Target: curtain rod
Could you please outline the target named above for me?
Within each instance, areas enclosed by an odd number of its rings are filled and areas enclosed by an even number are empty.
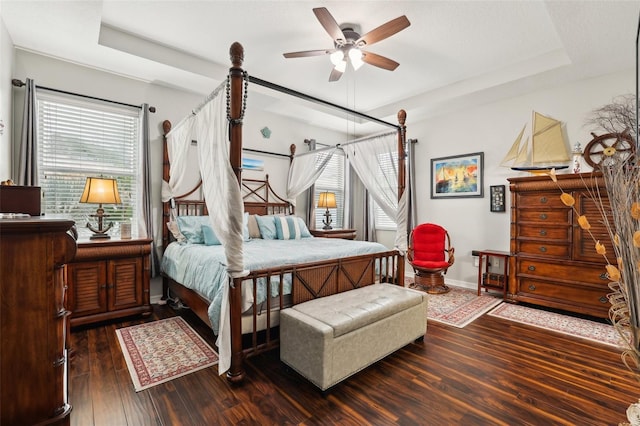
[[[51,88],[38,85],[36,85],[36,88],[42,89],[64,94],[82,97],[85,98],[102,101],[120,105],[125,106],[141,109],[141,105],[134,105],[102,98],[90,96],[58,89]],[[12,79],[12,85],[16,87],[22,87],[27,84],[18,79]],[[156,112],[156,108],[152,106],[149,106],[149,112],[154,113]]]
[[[310,95],[305,94],[286,87],[275,84],[250,75],[248,75],[249,82],[265,87],[309,101],[331,107],[360,117],[370,121],[376,122],[380,124],[398,129],[400,129],[400,125],[393,124],[385,121],[350,109],[315,97]]]
[[[243,151],[245,151],[262,154],[285,157],[287,158],[291,158],[291,155],[284,154],[280,153],[266,151],[248,148],[242,148]]]

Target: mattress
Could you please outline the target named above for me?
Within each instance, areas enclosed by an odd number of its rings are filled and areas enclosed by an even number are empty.
[[[220,314],[224,288],[229,279],[226,268],[226,261],[223,247],[218,245],[212,246],[173,242],[165,250],[161,265],[163,273],[177,282],[198,293],[210,302],[208,314],[214,333],[219,334]],[[383,244],[370,242],[322,238],[304,238],[296,240],[275,240],[253,239],[243,243],[244,267],[251,271],[289,265],[389,251]],[[261,304],[269,297],[275,298],[279,296],[279,276],[271,278],[269,290],[264,280],[258,283],[257,293],[254,301],[251,283],[246,281],[243,285],[243,311],[248,311],[256,303]],[[291,290],[290,276],[284,275],[283,294],[289,294]]]

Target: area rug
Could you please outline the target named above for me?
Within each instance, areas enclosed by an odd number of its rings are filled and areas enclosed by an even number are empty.
[[[218,364],[218,354],[179,316],[129,327],[117,329],[116,333],[132,379],[136,393],[140,391],[214,365]]]
[[[464,327],[500,303],[503,299],[483,292],[481,296],[477,296],[477,290],[472,290],[453,286],[449,286],[451,290],[447,293],[443,294],[429,294],[427,319],[459,328]]]
[[[623,347],[623,340],[612,325],[548,311],[510,303],[503,303],[488,313],[488,315],[521,323],[527,325],[537,327],[556,332],[565,334],[615,347]]]

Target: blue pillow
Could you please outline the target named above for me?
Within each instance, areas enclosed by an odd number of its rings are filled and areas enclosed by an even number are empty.
[[[202,226],[202,230],[204,239],[204,244],[208,246],[215,245],[221,245],[221,243],[211,226],[207,224],[203,224]]]
[[[180,231],[189,243],[196,244],[219,245],[221,243],[213,231],[213,229],[210,224],[210,220],[209,216],[178,216],[176,220]],[[244,241],[249,241],[248,219],[249,215],[246,211],[243,216],[243,237]],[[217,243],[207,244],[203,230],[203,226],[208,226],[213,234],[213,238],[209,241],[218,241]]]
[[[294,239],[300,239],[301,237],[300,221],[298,217],[294,216],[277,216],[275,220],[277,239],[281,240]]]
[[[312,237],[312,236],[307,227],[305,222],[304,221],[301,217],[296,218],[298,219],[300,228],[301,238],[308,238]]]
[[[180,231],[189,243],[196,244],[204,244],[204,236],[202,230],[202,225],[208,225],[210,220],[208,216],[178,216],[176,220]]]
[[[275,216],[271,215],[265,216],[256,216],[256,218],[262,239],[276,239],[277,235],[276,233]]]

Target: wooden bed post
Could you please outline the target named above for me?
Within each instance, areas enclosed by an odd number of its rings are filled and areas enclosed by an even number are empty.
[[[401,108],[397,115],[399,125],[398,134],[398,142],[397,146],[398,152],[398,202],[404,193],[406,186],[406,111]],[[405,267],[404,256],[401,256],[399,260],[398,269],[398,277],[400,284],[404,286],[404,275]]]
[[[240,187],[242,183],[242,125],[244,72],[242,68],[244,57],[244,49],[240,43],[234,42],[230,48],[230,58],[232,65],[229,71],[230,85],[229,114],[230,124],[230,164],[233,169]],[[235,383],[241,382],[244,377],[243,361],[241,313],[242,309],[242,296],[241,289],[243,278],[233,278],[233,285],[229,290],[231,341],[231,364],[227,376],[228,381]]]

